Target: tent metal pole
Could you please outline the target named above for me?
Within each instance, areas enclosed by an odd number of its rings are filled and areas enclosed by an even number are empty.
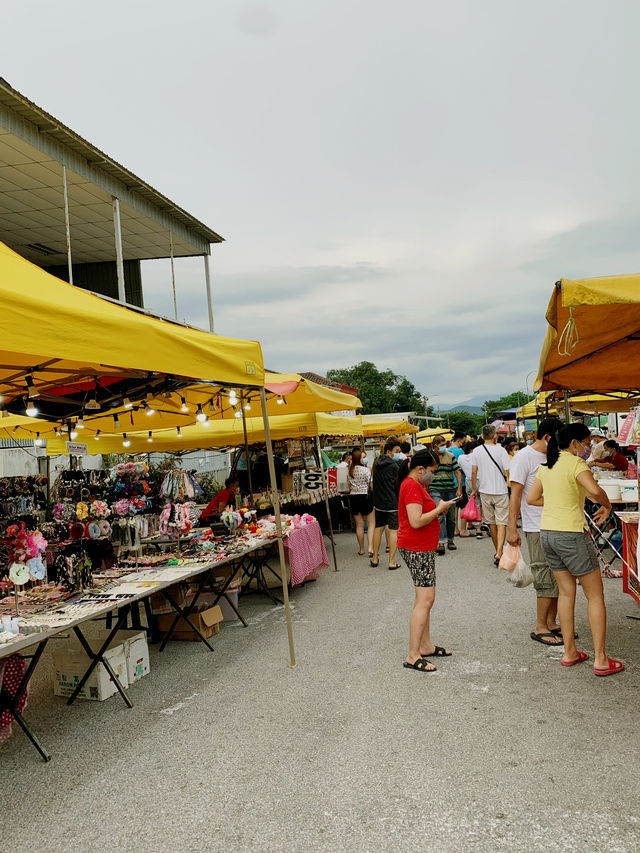
[[[571,420],[569,402],[569,394],[566,389],[563,393],[564,401],[565,423],[570,425]]]
[[[171,270],[172,284],[174,307],[174,313],[176,321],[178,320],[177,298],[176,291],[175,270],[174,257],[174,253],[173,236],[171,231],[169,232],[170,240],[170,252]]]
[[[281,521],[279,497],[277,486],[268,412],[267,410],[266,391],[263,385],[260,389],[260,395],[265,434],[265,439],[273,502],[276,525],[282,582],[283,596],[288,637],[290,658],[289,667],[296,667],[291,613],[289,599]]]
[[[241,407],[243,428],[245,453],[246,460],[247,464],[248,486],[252,504],[253,506],[253,491],[251,469],[249,453],[248,439],[244,404],[245,403],[241,395],[240,403]]]
[[[204,261],[205,277],[207,300],[210,333],[215,333],[214,326],[214,319],[212,299],[210,273],[209,254],[203,255]]]
[[[116,257],[117,282],[118,286],[118,298],[121,303],[126,304],[125,276],[124,275],[123,255],[121,225],[119,198],[112,196]]]
[[[324,478],[324,467],[322,461],[322,453],[319,435],[315,437],[316,445],[320,468],[323,474],[323,487],[325,499],[325,503],[328,521],[330,541],[331,542],[334,566],[334,572],[338,571],[334,534],[332,523],[328,492],[328,481],[325,485]]]
[[[63,165],[62,171],[63,183],[64,207],[67,256],[68,266],[68,279],[70,284],[73,285],[73,273],[72,262],[71,245],[70,224],[67,181],[66,166]]]

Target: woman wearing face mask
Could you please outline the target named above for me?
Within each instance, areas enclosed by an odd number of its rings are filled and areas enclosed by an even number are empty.
[[[547,447],[547,463],[541,465],[527,497],[528,504],[543,507],[540,529],[540,540],[549,566],[552,570],[559,588],[558,613],[564,645],[564,652],[561,662],[563,666],[572,666],[588,660],[589,654],[576,649],[574,630],[576,581],[580,582],[588,602],[588,615],[595,652],[594,675],[605,676],[619,673],[625,668],[622,661],[607,657],[605,649],[606,629],[606,613],[601,574],[596,551],[586,529],[584,503],[586,494],[602,507],[593,516],[595,524],[601,525],[611,513],[611,504],[604,490],[598,486],[585,462],[580,458],[590,438],[589,428],[582,424],[571,424],[565,426],[552,436]]]
[[[454,497],[462,498],[462,474],[458,461],[454,455],[447,450],[445,438],[438,437],[433,440],[432,448],[438,455],[439,465],[432,482],[429,491],[435,501],[451,501]],[[437,554],[442,555],[446,554],[445,545],[450,550],[456,550],[457,546],[454,541],[456,521],[455,516],[455,504],[452,504],[450,510],[440,518],[440,533]]]
[[[375,515],[373,511],[373,502],[369,492],[369,486],[371,479],[371,473],[366,464],[366,455],[359,449],[353,449],[351,463],[348,469],[349,499],[351,512],[354,518],[356,530],[356,535],[359,547],[358,555],[364,555],[364,531],[365,519],[367,524],[368,549],[370,558],[373,554],[373,541],[375,522]]]
[[[435,452],[426,448],[400,463],[397,482],[399,527],[398,538],[398,548],[411,573],[415,589],[415,598],[410,621],[410,639],[409,652],[403,666],[425,672],[431,672],[437,669],[427,658],[451,656],[451,652],[433,644],[430,635],[430,613],[435,600],[435,554],[438,544],[440,527],[439,518],[455,504],[451,501],[440,501],[437,505],[426,489],[438,468],[439,460]]]

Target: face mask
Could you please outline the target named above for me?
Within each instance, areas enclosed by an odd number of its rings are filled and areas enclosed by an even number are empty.
[[[533,440],[529,439],[531,440],[527,440],[527,445],[529,445],[529,446],[533,444]]]
[[[578,456],[584,460],[586,460],[590,457],[591,453],[591,450],[589,446],[587,446],[580,451],[582,452],[579,452]]]
[[[367,460],[367,458],[366,456],[362,456],[361,458],[361,462],[363,465],[366,464]]]
[[[444,445],[440,445],[442,446],[438,447],[438,453],[440,454],[444,454],[446,451],[446,446]]]
[[[434,476],[434,472],[427,470],[425,474],[422,478],[422,483],[426,488],[432,481]]]
[[[396,461],[402,461],[404,458],[403,454],[399,453],[394,453],[393,455],[393,459]]]

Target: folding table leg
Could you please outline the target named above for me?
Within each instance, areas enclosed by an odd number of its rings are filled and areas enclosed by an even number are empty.
[[[115,626],[106,638],[98,652],[94,652],[77,625],[73,629],[91,662],[89,666],[67,702],[69,706],[74,702],[98,663],[103,664],[114,684],[128,707],[132,709],[133,705],[111,665],[104,655],[116,634],[126,622],[129,610],[129,604],[119,611]]]
[[[42,757],[43,761],[51,761],[51,757],[31,730],[27,722],[18,709],[18,705],[23,694],[27,687],[44,649],[47,644],[47,640],[43,640],[38,646],[33,654],[26,671],[22,678],[14,695],[11,697],[6,689],[0,691],[0,713],[7,710],[38,751]]]
[[[163,651],[177,625],[180,619],[184,619],[205,645],[213,652],[214,649],[195,624],[191,621],[189,617],[201,593],[211,576],[211,572],[206,572],[203,577],[192,601],[187,607],[183,609],[175,602],[165,588],[161,592],[176,612],[175,617],[161,644],[159,651]]]

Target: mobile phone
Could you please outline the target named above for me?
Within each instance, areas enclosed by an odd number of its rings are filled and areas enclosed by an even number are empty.
[[[462,496],[458,496],[451,499],[450,498],[449,502],[456,502],[462,500]]]

